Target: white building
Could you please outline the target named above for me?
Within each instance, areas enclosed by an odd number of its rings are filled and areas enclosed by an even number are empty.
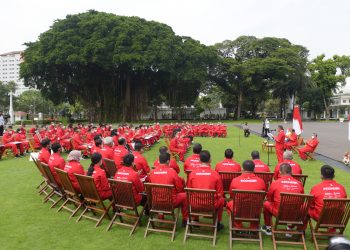
[[[341,87],[339,92],[335,94],[334,95],[331,99],[330,110],[330,117],[333,118],[339,119],[340,118],[347,118],[347,117],[350,113],[350,78],[348,78],[344,87]]]
[[[23,60],[21,54],[22,56],[23,51],[12,51],[14,52],[3,53],[5,54],[0,54],[0,81],[4,82],[5,83],[12,81],[16,82],[17,86],[17,89],[15,95],[19,95],[23,92],[29,89],[29,88],[24,86],[24,83],[22,78],[21,80],[19,74],[20,64]]]

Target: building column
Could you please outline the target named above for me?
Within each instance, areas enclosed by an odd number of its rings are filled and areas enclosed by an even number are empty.
[[[339,108],[337,106],[336,113],[336,118],[339,119]]]

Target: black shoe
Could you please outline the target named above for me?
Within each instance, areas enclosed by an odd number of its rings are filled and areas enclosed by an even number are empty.
[[[265,235],[270,236],[272,235],[272,231],[271,227],[269,228],[268,229],[266,225],[264,225],[261,227],[261,231],[265,233]]]
[[[187,220],[183,220],[182,223],[182,227],[186,227],[187,225]]]
[[[223,229],[224,229],[224,225],[218,222],[217,227],[218,232],[219,231]]]
[[[15,154],[15,158],[19,158],[19,157],[18,153],[16,156]]]

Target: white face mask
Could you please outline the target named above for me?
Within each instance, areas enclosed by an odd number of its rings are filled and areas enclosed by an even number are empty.
[[[316,137],[314,136],[310,137],[313,139]]]

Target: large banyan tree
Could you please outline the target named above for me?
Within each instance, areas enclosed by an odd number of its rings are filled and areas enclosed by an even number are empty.
[[[213,48],[207,47],[188,37],[177,36],[170,27],[164,24],[135,17],[128,17],[94,11],[89,11],[75,15],[68,15],[65,19],[55,21],[49,30],[41,34],[37,41],[26,43],[27,48],[24,52],[24,61],[21,65],[20,73],[26,85],[38,88],[44,96],[56,103],[67,101],[71,103],[78,101],[86,106],[93,120],[108,121],[114,121],[118,120],[129,121],[139,120],[142,113],[146,112],[148,107],[157,105],[164,101],[175,107],[193,104],[201,85],[207,78],[208,69],[216,60],[216,52]]]

